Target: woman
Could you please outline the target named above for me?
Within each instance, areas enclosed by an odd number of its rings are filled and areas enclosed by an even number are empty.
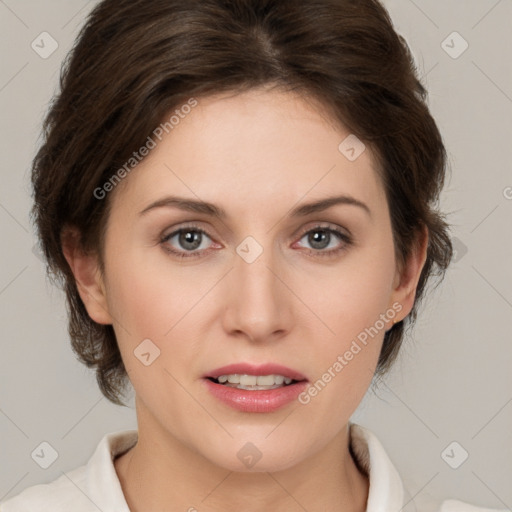
[[[404,42],[397,36],[384,9],[376,0],[348,1],[190,0],[104,0],[93,10],[62,73],[62,88],[45,122],[45,140],[33,163],[34,213],[50,271],[63,280],[70,310],[69,329],[74,350],[85,364],[95,368],[101,391],[119,405],[128,380],[135,390],[138,430],[107,434],[88,463],[48,485],[31,487],[0,506],[2,512],[29,510],[75,511],[262,510],[394,511],[414,509],[398,475],[375,435],[349,420],[373,379],[384,374],[397,357],[406,324],[412,324],[427,283],[437,273],[441,278],[453,254],[447,226],[436,206],[445,174],[445,150]],[[441,511],[478,510],[452,499],[443,504]]]

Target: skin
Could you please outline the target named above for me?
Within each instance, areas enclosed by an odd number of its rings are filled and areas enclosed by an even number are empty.
[[[114,462],[130,510],[137,512],[148,510],[250,511],[366,511],[368,479],[357,467],[349,452],[348,423],[373,378],[385,331],[393,325],[391,320],[306,406],[295,401],[274,413],[235,412],[207,392],[201,377],[210,370],[234,362],[279,363],[302,372],[313,383],[348,349],[357,335],[397,303],[403,308],[394,320],[402,320],[412,309],[417,282],[426,257],[426,233],[404,268],[399,269],[395,260],[389,209],[369,148],[351,163],[337,148],[349,131],[330,121],[314,100],[274,89],[260,89],[238,94],[198,98],[199,103],[115,189],[106,231],[103,276],[95,254],[84,254],[76,243],[65,243],[64,250],[90,316],[98,323],[113,324],[128,375],[135,389],[139,437],[137,445]],[[140,214],[148,205],[170,195],[211,202],[227,211],[225,219],[164,206]],[[366,203],[372,215],[355,205],[341,204],[302,218],[288,218],[288,211],[300,204],[344,193]],[[170,254],[165,247],[186,253],[177,236],[163,243],[162,237],[191,222],[206,232],[196,257],[182,258]],[[307,234],[319,224],[349,233],[354,241],[349,245],[332,234],[327,248],[318,248]],[[262,254],[250,265],[236,253],[236,247],[250,235],[264,248]],[[144,366],[134,355],[135,348],[147,337],[162,351],[150,366]],[[236,454],[250,440],[263,455],[252,469],[245,468]],[[340,252],[324,257],[319,253],[342,247]]]

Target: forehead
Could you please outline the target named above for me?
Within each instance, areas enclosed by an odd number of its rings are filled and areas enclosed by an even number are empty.
[[[319,104],[313,100],[290,92],[260,89],[237,94],[209,96],[197,99],[197,105],[179,117],[175,117],[173,127],[158,140],[148,155],[123,182],[116,195],[132,198],[130,202],[140,206],[165,194],[179,194],[211,201],[238,208],[239,213],[264,209],[273,204],[292,205],[302,197],[311,198],[324,197],[335,192],[352,195],[365,202],[375,203],[384,200],[383,190],[375,168],[374,158],[367,147],[354,161],[347,158],[344,141],[358,142],[342,125],[334,123]]]

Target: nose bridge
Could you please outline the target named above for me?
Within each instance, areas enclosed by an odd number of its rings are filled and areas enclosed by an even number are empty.
[[[283,285],[275,274],[279,275],[277,258],[272,246],[265,246],[257,241],[254,237],[246,237],[236,248],[233,270],[230,274],[230,287],[227,317],[227,326],[229,330],[243,331],[247,336],[254,340],[263,339],[278,331],[287,331],[290,327],[290,304],[286,297],[286,290],[283,290]]]

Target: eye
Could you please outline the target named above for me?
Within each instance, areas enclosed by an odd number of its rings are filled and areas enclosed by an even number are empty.
[[[208,241],[212,242],[211,237],[203,230],[195,226],[191,225],[182,227],[166,235],[160,240],[165,250],[180,257],[192,257],[199,256],[210,248]]]
[[[352,240],[349,235],[333,227],[319,225],[305,232],[299,241],[299,243],[304,239],[311,249],[309,253],[314,255],[323,256],[333,256],[346,249],[350,245],[352,244]]]

